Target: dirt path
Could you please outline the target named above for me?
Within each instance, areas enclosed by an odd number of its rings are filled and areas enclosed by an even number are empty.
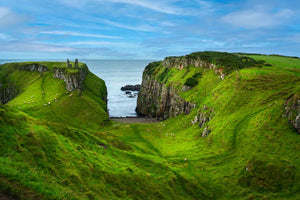
[[[110,119],[117,122],[124,123],[153,123],[158,122],[158,120],[154,118],[150,118],[136,117],[111,117]]]

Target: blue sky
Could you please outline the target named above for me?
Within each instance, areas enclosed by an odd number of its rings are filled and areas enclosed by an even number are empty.
[[[36,0],[0,0],[0,59],[34,59],[63,59],[67,58],[92,59],[161,59],[167,56],[176,55],[184,55],[196,51],[214,50],[219,51],[276,54],[295,56],[300,56],[300,0],[254,0],[244,1],[168,0]]]

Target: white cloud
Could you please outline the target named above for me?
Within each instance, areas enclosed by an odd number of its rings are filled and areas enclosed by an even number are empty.
[[[100,38],[115,39],[119,39],[122,37],[112,36],[105,35],[93,34],[88,34],[76,32],[68,31],[43,31],[39,33],[43,34],[58,35],[67,35],[74,36],[89,37]]]
[[[69,45],[74,46],[79,45],[83,45],[96,46],[100,46],[117,47],[124,47],[126,48],[131,47],[135,47],[139,46],[135,43],[119,42],[111,42],[95,41],[78,41],[76,42],[71,42],[66,44]]]
[[[21,52],[28,51],[47,52],[51,53],[58,52],[72,52],[77,50],[75,48],[62,46],[56,45],[52,45],[40,43],[19,42],[11,42],[9,43],[3,43],[1,46],[0,51],[3,51],[8,52],[6,51],[13,52]]]
[[[28,20],[28,17],[24,15],[22,15],[12,12],[9,8],[5,7],[0,7],[0,27],[2,27],[2,28],[11,26],[22,23],[27,20]]]
[[[245,10],[234,12],[222,17],[221,20],[226,23],[230,24],[234,26],[239,27],[250,29],[260,28],[267,27],[271,27],[279,25],[283,23],[294,15],[293,11],[289,9],[285,9],[280,11],[271,13],[271,12],[266,11],[262,10],[257,11],[255,10]]]
[[[159,12],[168,14],[179,15],[183,14],[185,13],[181,11],[183,10],[170,6],[172,5],[167,5],[160,3],[163,1],[156,1],[138,0],[110,0],[110,2],[121,3],[134,5],[149,9]]]
[[[148,32],[155,32],[156,28],[148,25],[138,26],[139,25],[135,26],[131,26],[123,24],[109,20],[101,19],[103,20],[98,20],[101,21],[103,23],[113,26],[126,29],[141,31]]]
[[[10,41],[15,39],[9,35],[8,35],[4,33],[0,33],[0,40],[9,41]]]

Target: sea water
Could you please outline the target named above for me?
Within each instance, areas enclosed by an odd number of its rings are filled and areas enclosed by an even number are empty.
[[[141,84],[142,80],[142,74],[145,67],[151,60],[83,60],[78,61],[86,63],[90,71],[105,81],[108,93],[108,108],[110,117],[124,117],[129,116],[133,117],[137,115],[135,111],[137,101],[137,97],[130,98],[126,95],[124,91],[121,91],[121,87],[126,85],[130,85]],[[30,61],[28,60],[0,60],[0,64],[9,62],[13,62]],[[63,61],[61,60],[55,60],[58,61]],[[37,59],[33,61],[38,61]],[[54,61],[53,59],[49,61]]]
[[[145,67],[152,60],[80,60],[87,64],[90,70],[96,75],[104,80],[106,84],[108,92],[108,105],[109,115],[112,117],[117,117],[136,116],[135,110],[137,101],[137,97],[130,98],[126,95],[124,91],[121,91],[121,87],[126,85],[130,85],[141,84],[142,80],[142,74]]]

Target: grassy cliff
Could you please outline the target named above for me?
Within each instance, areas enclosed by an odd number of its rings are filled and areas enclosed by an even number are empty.
[[[96,129],[108,120],[108,116],[106,102],[107,94],[105,82],[90,72],[85,64],[80,63],[78,69],[74,68],[68,68],[64,62],[26,62],[24,63],[10,63],[0,66],[0,79],[3,85],[14,85],[18,88],[18,92],[15,98],[8,102],[7,106],[15,108],[41,120],[45,120],[72,125],[73,126],[88,129]],[[83,70],[87,72],[83,82],[83,88],[70,91],[66,90],[66,83],[62,80],[54,77],[53,70],[58,68],[61,69],[65,77],[71,76]],[[25,66],[31,67],[33,65],[42,66],[46,67],[44,71],[37,71]]]
[[[144,71],[164,86],[172,86],[181,98],[196,105],[188,115],[182,114],[161,122],[150,124],[122,124],[111,121],[107,123],[106,105],[103,99],[105,88],[102,81],[89,72],[85,79],[83,91],[66,91],[63,80],[53,78],[50,70],[43,73],[35,72],[11,71],[9,77],[20,89],[18,96],[5,105],[0,107],[0,192],[22,199],[297,199],[300,190],[299,177],[300,160],[298,153],[300,149],[299,135],[285,116],[285,102],[291,96],[299,96],[300,92],[300,59],[275,56],[247,55],[247,60],[256,63],[252,66],[228,68],[223,81],[215,70],[191,65],[187,67],[171,67],[166,70],[162,62],[152,63]],[[189,78],[196,80],[187,90],[182,90]],[[228,66],[220,66],[220,61],[214,61],[214,56],[212,60],[218,69]],[[2,66],[0,72],[3,78],[3,72],[10,71]],[[21,85],[27,83],[24,87],[19,86],[18,79]],[[51,105],[43,105],[51,100]]]

